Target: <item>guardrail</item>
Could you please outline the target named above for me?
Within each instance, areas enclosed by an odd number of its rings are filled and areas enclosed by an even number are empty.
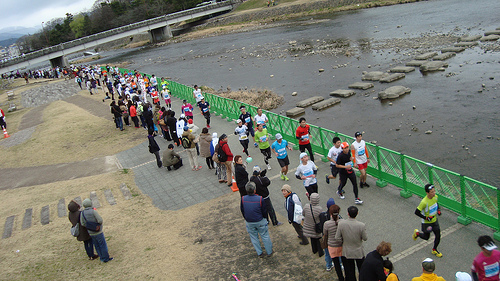
[[[457,221],[462,224],[466,225],[474,221],[481,223],[496,230],[494,238],[500,241],[500,219],[498,206],[500,205],[500,189],[496,187],[403,154],[371,143],[366,143],[367,149],[370,155],[370,162],[366,172],[377,179],[376,185],[383,188],[388,183],[401,188],[400,195],[405,198],[411,197],[413,193],[421,197],[425,196],[424,185],[430,183],[434,185],[439,196],[440,205],[460,214]],[[257,111],[256,107],[242,102],[207,93],[203,93],[206,100],[210,103],[212,112],[216,115],[231,121],[239,118],[240,112],[239,107],[244,104],[253,117]],[[343,141],[352,142],[354,137],[313,125],[310,125],[311,139],[311,144],[314,152],[323,155],[322,160],[327,161],[326,156],[332,145],[331,141],[333,137],[338,137]],[[298,145],[298,141],[295,137],[295,131],[299,124],[297,120],[268,111],[264,111],[269,120],[267,127],[269,133],[273,135],[279,132],[288,142]],[[171,94],[176,97],[194,103],[193,88],[184,85],[173,81],[168,81]],[[131,71],[124,69],[120,69],[122,73]]]

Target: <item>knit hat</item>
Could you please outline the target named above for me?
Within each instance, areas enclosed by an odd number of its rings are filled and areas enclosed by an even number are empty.
[[[327,210],[329,210],[330,206],[335,205],[335,202],[333,198],[329,198],[327,202]]]
[[[92,207],[92,201],[88,198],[86,198],[83,202],[83,204],[82,202],[84,208],[91,207]]]
[[[184,126],[183,130],[184,128],[184,131],[188,131],[189,129],[189,127],[188,126]]]
[[[307,156],[307,153],[303,152],[299,155],[299,157],[301,161],[303,157]]]
[[[286,184],[282,186],[281,191],[285,190],[289,192],[289,193],[293,192],[291,190],[291,186],[287,184]]]
[[[422,263],[422,267],[425,271],[430,272],[434,272],[435,268],[435,264],[433,260],[430,258],[426,258]]]

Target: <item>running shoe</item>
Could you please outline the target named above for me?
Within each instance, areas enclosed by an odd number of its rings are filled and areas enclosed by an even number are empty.
[[[331,266],[326,268],[326,271],[329,272],[333,269],[333,265]]]
[[[433,249],[432,252],[432,254],[436,255],[436,257],[441,257],[444,255],[435,249]]]
[[[286,180],[285,179],[284,175],[280,173],[280,176],[282,180]]]
[[[256,143],[253,144],[255,145],[253,146],[258,147],[258,144]]]
[[[415,229],[412,235],[413,240],[415,240],[416,241],[419,235],[419,233],[418,229]]]
[[[340,199],[345,199],[345,196],[343,195],[344,194],[338,191],[336,192]]]
[[[271,170],[271,166],[272,165],[268,164],[267,165],[268,170]]]
[[[329,175],[327,174],[325,175],[326,181],[326,183],[329,184],[330,182]]]
[[[207,128],[210,129],[210,125],[207,125]]]
[[[282,175],[284,176],[284,180],[287,181],[289,181],[289,179],[286,175]]]
[[[371,186],[369,185],[365,182],[364,181],[363,185],[368,188],[369,187]]]
[[[363,204],[363,201],[358,198],[356,198],[354,202],[355,202],[356,206],[357,205]]]

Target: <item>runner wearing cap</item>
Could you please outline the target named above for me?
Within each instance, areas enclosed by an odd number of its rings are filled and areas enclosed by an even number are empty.
[[[355,204],[362,204],[363,202],[358,196],[358,188],[354,171],[352,168],[352,163],[353,157],[351,157],[349,149],[349,145],[346,141],[341,144],[342,151],[337,158],[336,162],[336,166],[339,170],[340,180],[340,184],[338,188],[337,194],[341,199],[345,199],[343,187],[346,185],[348,178],[351,182],[353,187],[353,191],[355,198]]]
[[[479,237],[477,241],[478,245],[481,249],[481,252],[474,258],[471,269],[472,271],[472,276],[475,281],[488,281],[499,280],[500,278],[499,274],[500,270],[499,266],[500,262],[500,251],[497,250],[497,246],[494,244],[493,239],[489,236],[485,235]]]
[[[249,114],[246,110],[246,108],[243,104],[240,108],[241,113],[239,117],[239,118],[248,129],[248,130],[253,138],[255,134],[253,126],[253,122],[250,113]],[[254,146],[256,147],[259,145],[255,142],[254,141]]]
[[[243,152],[248,156],[249,156],[248,149],[249,141],[248,137],[249,133],[247,126],[243,124],[242,120],[241,119],[237,119],[236,122],[238,126],[235,129],[235,135],[239,135],[238,136],[240,143],[243,147]]]
[[[287,181],[290,179],[286,176],[288,172],[289,159],[286,150],[287,148],[291,150],[293,149],[289,146],[287,141],[283,139],[282,135],[279,133],[275,134],[276,140],[271,146],[272,151],[277,157],[278,162],[281,168],[280,175],[281,179]]]
[[[352,154],[354,157],[353,161],[354,165],[360,172],[360,188],[366,187],[370,187],[366,182],[367,175],[366,174],[366,169],[369,163],[370,163],[368,151],[367,151],[365,142],[362,138],[362,132],[355,132],[355,140],[351,146]]]
[[[299,157],[301,162],[297,168],[295,175],[297,179],[303,180],[303,184],[306,190],[307,190],[306,195],[309,199],[310,194],[314,193],[318,193],[318,188],[316,176],[317,172],[317,168],[313,161],[310,161],[306,152],[302,152]]]
[[[419,237],[425,240],[428,240],[432,231],[435,236],[434,245],[431,253],[439,257],[444,256],[437,250],[438,244],[439,246],[441,236],[439,224],[437,219],[437,215],[441,215],[441,212],[438,203],[437,204],[438,199],[435,188],[432,184],[426,184],[424,188],[425,188],[426,195],[421,201],[415,211],[415,215],[419,216],[422,220],[422,232],[419,232],[418,229],[415,229],[412,236],[415,241]]]

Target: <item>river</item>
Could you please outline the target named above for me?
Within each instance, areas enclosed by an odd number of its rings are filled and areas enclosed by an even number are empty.
[[[283,22],[276,27],[205,38],[158,47],[108,53],[99,63],[131,62],[128,68],[171,78],[186,85],[205,85],[215,89],[266,88],[286,97],[285,104],[272,111],[279,113],[294,107],[299,100],[318,95],[327,98],[332,90],[346,89],[349,84],[361,81],[362,71],[384,71],[408,61],[417,54],[452,46],[458,37],[465,35],[481,35],[500,26],[500,2],[496,0],[437,0],[306,17]],[[388,84],[375,83],[375,87],[345,99],[338,105],[320,112],[307,108],[304,116],[308,122],[349,135],[362,130],[366,141],[375,141],[382,146],[496,186],[500,186],[500,160],[499,107],[500,69],[499,42],[482,43],[447,60],[449,67],[444,71],[424,75],[418,71],[408,73],[404,79]],[[374,99],[379,91],[394,85],[401,85],[411,88],[411,93],[389,102],[384,102]],[[291,92],[297,92],[298,96],[291,96]]]

